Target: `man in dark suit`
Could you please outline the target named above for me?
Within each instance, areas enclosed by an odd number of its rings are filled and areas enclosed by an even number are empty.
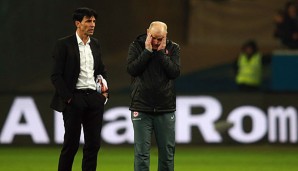
[[[85,143],[83,149],[82,171],[95,171],[96,169],[98,152],[100,148],[102,122],[104,106],[108,96],[107,90],[107,86],[103,85],[103,87],[97,91],[96,77],[101,74],[105,80],[107,76],[106,70],[101,58],[100,46],[97,39],[89,37],[93,35],[97,16],[96,11],[88,8],[79,8],[74,11],[73,18],[76,28],[76,33],[73,35],[59,39],[56,44],[53,54],[54,64],[51,76],[51,80],[55,88],[55,94],[51,103],[51,108],[57,111],[62,112],[65,130],[63,147],[59,158],[58,171],[71,171],[74,158],[79,146],[80,135],[81,131],[81,126],[83,127]]]

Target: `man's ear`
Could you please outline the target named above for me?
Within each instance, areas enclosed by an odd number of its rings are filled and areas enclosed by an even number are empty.
[[[75,24],[77,28],[79,27],[80,23],[79,21],[75,21]]]

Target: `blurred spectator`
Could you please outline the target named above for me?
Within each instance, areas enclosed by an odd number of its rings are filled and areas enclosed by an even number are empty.
[[[285,8],[282,10],[278,11],[274,18],[275,27],[274,36],[280,40],[282,44],[288,48],[293,49],[298,49],[298,26],[297,7],[298,1],[294,2],[295,1],[291,1],[286,3]]]
[[[241,50],[237,59],[235,62],[235,66],[236,76],[235,80],[240,90],[249,91],[254,91],[259,90],[261,85],[262,79],[262,55],[259,51],[257,43],[253,40],[247,40],[242,46]]]
[[[274,17],[274,25],[275,23],[274,36],[275,38],[279,38],[283,37],[283,32],[284,28],[283,30],[284,23],[283,25],[284,19],[284,11],[282,10],[278,10],[275,16]]]

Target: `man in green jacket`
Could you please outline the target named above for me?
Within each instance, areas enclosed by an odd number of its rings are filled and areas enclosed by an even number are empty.
[[[174,171],[175,139],[175,121],[176,97],[174,81],[180,74],[180,50],[179,45],[167,39],[167,26],[164,22],[156,21],[151,23],[146,34],[138,36],[136,40],[130,44],[129,49],[127,63],[127,71],[132,77],[131,89],[132,89],[131,97],[132,99],[130,107],[132,120],[134,129],[134,146],[135,156],[134,165],[135,171],[149,171],[151,136],[153,132],[156,138],[156,142],[158,147],[158,171]]]

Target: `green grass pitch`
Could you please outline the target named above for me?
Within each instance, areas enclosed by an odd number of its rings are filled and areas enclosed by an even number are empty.
[[[267,145],[249,146],[240,145],[234,146],[185,146],[177,145],[176,149],[175,164],[175,171],[296,171],[298,167],[298,147],[293,145],[289,146],[271,146]],[[61,147],[10,147],[0,146],[0,171],[53,171],[57,170],[57,164],[60,148]],[[133,146],[107,146],[103,145],[100,151],[98,161],[98,171],[133,171]],[[157,150],[154,146],[151,151],[151,166],[150,171],[157,171]],[[80,171],[81,169],[82,149],[80,148],[74,162],[73,171]]]

